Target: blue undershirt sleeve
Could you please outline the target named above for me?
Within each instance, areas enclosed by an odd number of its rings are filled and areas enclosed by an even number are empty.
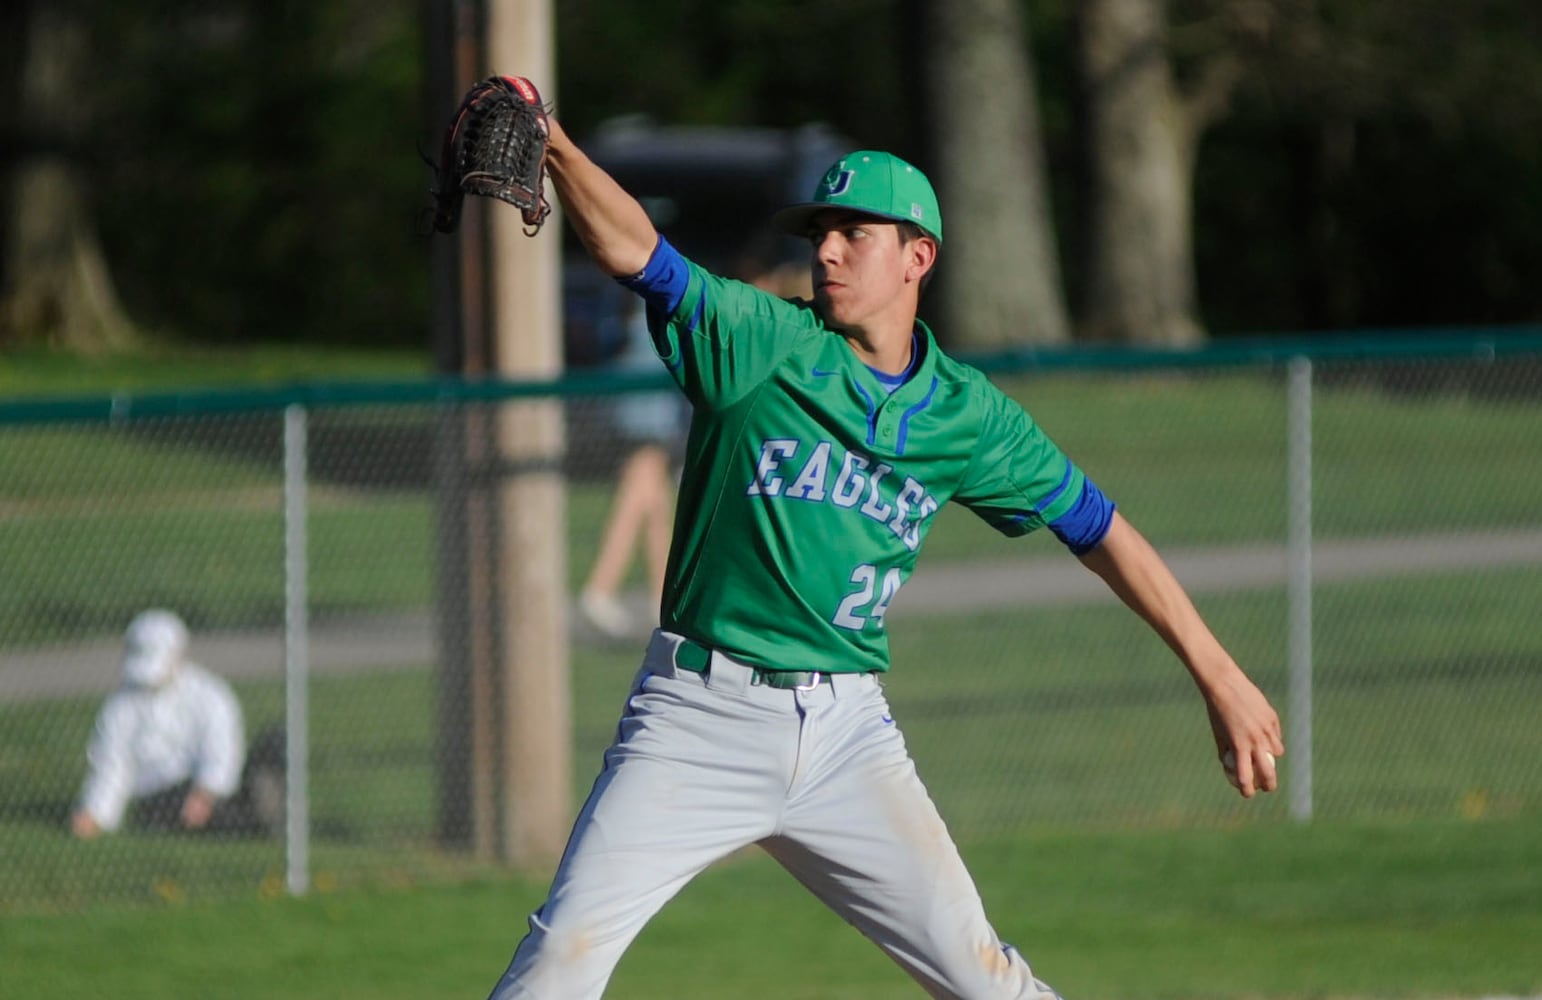
[[[1115,506],[1089,478],[1084,477],[1083,489],[1076,503],[1058,518],[1047,524],[1052,533],[1076,555],[1083,555],[1100,545],[1109,528]]]
[[[689,279],[689,268],[683,256],[661,235],[644,269],[636,274],[617,278],[618,282],[643,298],[650,312],[668,316],[678,307],[685,294]]]

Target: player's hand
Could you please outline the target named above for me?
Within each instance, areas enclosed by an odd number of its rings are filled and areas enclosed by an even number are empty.
[[[1273,792],[1279,787],[1277,759],[1285,753],[1278,716],[1262,692],[1236,667],[1218,689],[1205,691],[1209,717],[1219,757],[1227,779],[1245,799],[1259,792]]]
[[[101,834],[100,828],[90,813],[84,810],[78,810],[71,816],[71,832],[77,839],[88,840],[94,839]]]
[[[193,788],[185,798],[181,812],[181,817],[184,827],[190,829],[199,829],[206,825],[212,816],[214,805],[214,797],[202,788]]]

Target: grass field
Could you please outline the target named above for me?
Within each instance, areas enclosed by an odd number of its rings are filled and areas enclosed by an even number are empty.
[[[1542,843],[1533,820],[1375,825],[1277,825],[1232,830],[1042,833],[988,841],[965,849],[999,933],[1018,944],[1039,972],[1076,1000],[1424,998],[1530,995],[1542,989],[1536,942],[1542,939]],[[0,959],[7,996],[216,997],[231,1000],[385,1000],[483,996],[502,970],[544,882],[484,878],[468,882],[210,904],[171,903],[150,910],[97,908],[77,915],[0,919]],[[734,997],[744,1000],[885,1000],[922,995],[884,959],[766,859],[755,853],[706,872],[660,913],[624,958],[608,995],[643,1000]]]
[[[1111,605],[1026,613],[919,619],[895,624],[896,664],[887,691],[923,774],[956,834],[972,842],[1032,828],[1097,826],[1153,829],[1286,823],[1283,795],[1244,804],[1225,787],[1213,762],[1200,702],[1172,656],[1126,612]],[[1326,592],[1317,677],[1315,791],[1318,818],[1332,822],[1410,818],[1515,820],[1542,815],[1542,733],[1533,718],[1542,696],[1542,633],[1532,627],[1528,611],[1542,605],[1542,581],[1533,571],[1513,570],[1485,580],[1496,598],[1484,613],[1422,632],[1408,623],[1437,618],[1442,592],[1421,583],[1335,585]],[[99,844],[76,844],[62,834],[97,700],[82,697],[0,707],[0,730],[8,734],[0,759],[0,913],[79,908],[102,900],[239,895],[283,870],[279,844],[261,841],[213,842],[135,832]],[[467,864],[435,849],[434,680],[428,669],[414,667],[362,675],[317,677],[310,690],[312,867],[318,878],[340,885],[463,875]],[[573,668],[573,796],[582,798],[610,738],[637,657],[634,650],[579,647]],[[1279,705],[1286,704],[1279,595],[1261,592],[1202,599],[1208,619]],[[281,686],[274,682],[245,682],[238,687],[253,732],[283,717]]]

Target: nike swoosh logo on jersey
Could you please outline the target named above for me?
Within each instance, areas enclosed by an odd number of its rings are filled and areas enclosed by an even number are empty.
[[[885,714],[881,718],[882,722],[887,725],[892,725],[894,722],[894,718],[890,715]]]
[[[816,367],[811,369],[811,374],[816,377],[828,377],[840,374],[839,370],[823,370]]]

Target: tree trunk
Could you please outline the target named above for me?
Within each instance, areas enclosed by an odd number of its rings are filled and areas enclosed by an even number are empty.
[[[1087,247],[1085,297],[1080,316],[1085,340],[1179,346],[1200,342],[1205,336],[1195,317],[1195,285],[1192,240],[1192,191],[1195,149],[1194,126],[1173,80],[1166,47],[1166,0],[1085,0],[1077,6],[1080,43],[1078,55],[1087,148]]]
[[[30,5],[30,17],[13,10],[11,17],[25,18],[26,38],[20,69],[16,131],[24,137],[23,152],[10,163],[0,302],[0,344],[39,342],[82,353],[97,353],[131,346],[135,335],[120,305],[98,241],[86,192],[86,172],[80,158],[90,132],[82,97],[91,91],[78,83],[88,59],[82,26],[69,20],[69,5],[37,3]]]
[[[939,260],[945,329],[940,332],[953,345],[983,348],[1022,343],[1059,344],[1070,337],[1048,194],[1031,52],[1017,0],[936,0],[925,4],[929,104],[935,131],[936,179],[944,217],[945,241]]]

